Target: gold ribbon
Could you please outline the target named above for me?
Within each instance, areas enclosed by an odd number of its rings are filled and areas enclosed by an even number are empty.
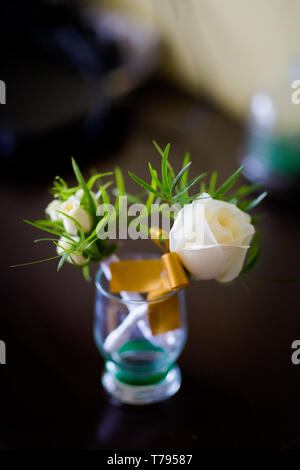
[[[187,286],[189,281],[180,260],[179,256],[174,252],[167,252],[158,259],[134,260],[127,260],[110,263],[111,273],[111,278],[110,289],[112,293],[118,293],[121,291],[147,293],[147,300],[151,301],[148,308],[149,322],[153,335],[160,334],[180,327],[180,307],[178,293],[169,296],[161,300],[162,297],[175,290],[180,290]],[[160,244],[160,236],[154,239]],[[153,233],[153,229],[150,237],[154,240]]]
[[[161,256],[161,259],[131,260],[127,260],[116,262],[110,264],[112,279],[111,277],[110,289],[112,293],[118,293],[121,291],[138,292],[143,293],[147,292],[150,293],[163,291],[168,292],[186,287],[188,283],[188,279],[176,253],[169,252]]]

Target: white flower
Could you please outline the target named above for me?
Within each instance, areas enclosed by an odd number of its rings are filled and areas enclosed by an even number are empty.
[[[55,199],[49,203],[45,210],[46,214],[49,215],[50,219],[54,221],[57,221],[61,219],[60,214],[56,211],[59,210],[60,210],[61,202],[57,199]]]
[[[68,250],[73,248],[69,240],[63,237],[61,237],[58,242],[57,250],[57,254],[61,254],[64,250]],[[78,255],[70,254],[67,259],[68,262],[71,263],[73,262],[79,265],[83,264],[86,260],[84,256],[80,254]],[[75,241],[79,241],[79,237],[72,237]]]
[[[215,279],[224,282],[230,281],[238,276],[242,268],[248,248],[255,231],[250,222],[250,216],[230,203],[212,199],[208,194],[204,193],[199,198],[191,204],[185,205],[180,211],[170,232],[170,251],[176,251],[187,270],[199,280]]]
[[[88,232],[92,227],[92,221],[91,217],[80,205],[80,200],[75,196],[70,196],[68,200],[61,204],[60,211],[70,216],[76,220],[81,225],[84,232]],[[75,222],[70,219],[64,215],[60,214],[64,224],[65,229],[69,234],[76,235],[78,228],[75,223]]]
[[[76,191],[75,195],[80,201],[82,198],[84,193],[82,189],[80,189]],[[92,196],[96,205],[96,208],[99,204],[99,200],[97,199],[96,198],[96,193],[94,191],[90,191],[90,193]]]

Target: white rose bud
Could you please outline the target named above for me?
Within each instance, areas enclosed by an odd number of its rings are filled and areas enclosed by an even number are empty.
[[[66,238],[62,237],[61,237],[58,242],[59,246],[57,246],[57,254],[61,254],[64,250],[67,250],[72,249],[72,245],[70,243]],[[70,254],[67,259],[68,263],[72,263],[72,261],[78,265],[84,264],[83,263],[87,260],[86,259],[83,255],[78,255]],[[79,241],[79,237],[73,237],[74,241]]]
[[[57,199],[55,199],[49,203],[45,210],[46,214],[49,215],[50,219],[54,221],[57,221],[61,219],[60,214],[56,211],[59,210],[60,210],[61,204],[61,202]]]
[[[80,200],[74,196],[70,196],[68,200],[61,204],[61,205],[59,210],[72,217],[81,225],[84,232],[88,232],[92,227],[92,221],[91,217],[80,205]],[[62,214],[60,214],[64,224],[65,229],[69,234],[76,235],[78,229],[75,223],[70,219]]]
[[[248,248],[255,231],[249,215],[239,209],[231,203],[212,199],[208,194],[204,193],[198,199],[191,204],[185,205],[180,211],[170,232],[170,250],[177,253],[186,269],[199,280],[215,279],[224,282],[230,281],[238,276],[242,268]]]

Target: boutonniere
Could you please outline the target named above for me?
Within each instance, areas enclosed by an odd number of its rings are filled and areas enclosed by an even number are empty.
[[[259,188],[255,185],[242,185],[237,190],[233,188],[245,167],[241,167],[219,186],[216,170],[210,175],[202,173],[190,179],[191,162],[189,153],[184,156],[181,169],[176,173],[169,159],[170,144],[163,149],[154,143],[161,157],[161,168],[158,172],[149,161],[149,180],[145,181],[130,171],[129,175],[140,187],[136,194],[128,194],[123,175],[118,167],[112,172],[98,173],[85,180],[74,158],[72,164],[77,182],[75,186],[69,186],[61,177],[56,177],[51,191],[53,198],[45,209],[46,217],[35,222],[24,221],[46,233],[47,237],[36,239],[54,244],[56,252],[50,259],[56,259],[58,272],[67,262],[82,271],[85,278],[90,279],[89,267],[92,262],[100,262],[100,267],[96,275],[96,296],[94,334],[97,346],[105,359],[105,371],[102,376],[102,383],[107,392],[124,403],[143,404],[164,400],[177,392],[181,383],[181,373],[175,362],[183,348],[187,337],[185,298],[184,288],[193,280],[215,280],[228,283],[253,268],[260,253],[260,237],[256,227],[257,217],[250,213],[266,196],[265,191],[254,198],[249,197]],[[128,254],[121,258],[118,254],[118,240],[143,238],[156,243],[160,251],[158,255]]]
[[[218,174],[215,170],[210,176],[203,172],[189,180],[191,165],[189,152],[185,154],[181,170],[176,174],[169,160],[170,143],[163,149],[154,141],[155,146],[161,157],[161,172],[157,171],[149,161],[148,165],[150,176],[148,183],[130,171],[129,176],[144,190],[134,195],[127,193],[122,172],[117,166],[113,172],[95,173],[86,181],[73,157],[72,164],[77,184],[71,187],[60,177],[55,178],[51,191],[53,199],[45,209],[46,218],[33,222],[25,220],[25,222],[51,235],[51,237],[37,239],[36,242],[49,241],[56,246],[56,255],[46,260],[40,260],[24,264],[32,264],[53,259],[58,259],[57,271],[67,262],[81,268],[86,279],[89,279],[89,265],[107,258],[118,249],[118,232],[122,232],[122,239],[132,236],[155,239],[165,251],[176,253],[186,272],[199,280],[215,279],[222,282],[228,282],[252,269],[257,262],[260,252],[260,236],[255,227],[258,220],[258,216],[251,216],[251,211],[263,200],[267,193],[263,192],[253,199],[249,196],[258,190],[258,185],[243,185],[232,192],[233,187],[242,173],[244,165],[236,171],[224,182],[217,187]],[[159,214],[163,215],[167,228],[150,225],[154,216],[159,222]],[[138,206],[138,215],[132,210],[133,206]]]

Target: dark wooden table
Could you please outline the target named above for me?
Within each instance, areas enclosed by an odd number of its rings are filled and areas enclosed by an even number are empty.
[[[47,189],[54,175],[28,183],[24,180],[16,185],[13,174],[2,185],[0,192],[1,210],[1,291],[0,338],[7,343],[7,365],[0,365],[0,449],[66,449],[186,449],[300,449],[299,420],[300,367],[291,363],[291,343],[300,336],[299,283],[279,283],[280,279],[297,278],[299,270],[299,209],[294,205],[266,201],[263,207],[265,218],[261,224],[264,234],[261,261],[250,277],[226,287],[214,282],[193,283],[187,290],[189,333],[188,342],[179,360],[183,376],[182,388],[177,395],[165,403],[144,407],[117,406],[106,397],[100,384],[103,361],[93,341],[93,321],[94,285],[83,280],[80,271],[68,265],[57,275],[55,262],[8,270],[8,265],[53,255],[53,247],[32,244],[39,232],[22,223],[21,218],[39,219],[49,199]],[[218,168],[222,179],[228,176],[239,164],[238,157],[244,139],[241,126],[213,109],[164,86],[149,86],[132,97],[135,104],[134,125],[120,151],[92,164],[100,170],[109,170],[116,164],[126,171],[130,169],[144,177],[146,173],[146,162],[157,158],[150,141],[155,137],[161,144],[172,142],[172,159],[178,168],[185,150],[192,152],[193,174]],[[148,250],[150,241],[128,242],[123,250]],[[71,182],[71,170],[67,176]]]

